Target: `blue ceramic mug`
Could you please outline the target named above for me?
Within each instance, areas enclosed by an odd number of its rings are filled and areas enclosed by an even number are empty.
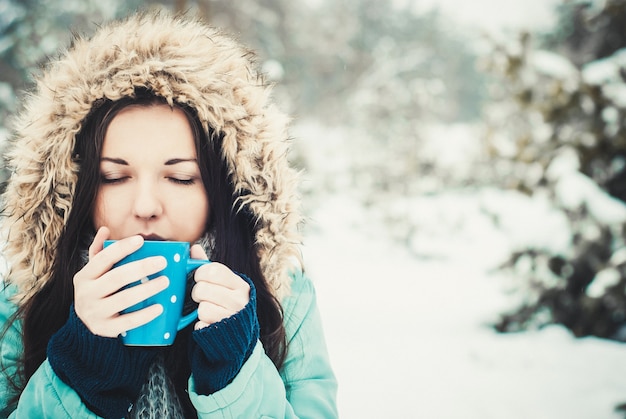
[[[136,311],[155,304],[161,304],[163,308],[163,313],[148,323],[123,333],[121,337],[124,344],[130,346],[167,346],[173,343],[177,333],[197,319],[197,309],[183,317],[182,313],[186,291],[187,275],[195,269],[212,261],[190,258],[190,244],[186,242],[162,241],[145,241],[141,248],[124,258],[114,265],[115,267],[152,256],[162,256],[166,258],[167,264],[166,268],[156,273],[129,285],[134,286],[162,275],[169,278],[169,286],[165,290],[123,311],[125,313]],[[107,239],[104,244],[105,248],[115,242]]]

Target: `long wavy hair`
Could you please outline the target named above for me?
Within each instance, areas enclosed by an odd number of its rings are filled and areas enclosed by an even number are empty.
[[[86,250],[94,236],[95,230],[92,219],[96,197],[101,180],[100,167],[101,151],[108,125],[121,110],[129,106],[151,106],[167,103],[165,99],[157,96],[145,89],[137,89],[134,96],[113,101],[104,99],[94,105],[76,138],[74,157],[80,166],[73,204],[69,217],[59,241],[50,279],[40,291],[19,308],[13,321],[22,321],[23,354],[18,368],[19,374],[13,382],[19,395],[30,378],[46,358],[46,348],[51,337],[67,320],[74,297],[73,276],[84,266]],[[251,211],[238,204],[247,191],[235,193],[221,150],[223,135],[209,128],[208,135],[192,107],[186,105],[173,103],[184,112],[192,128],[202,180],[211,206],[211,212],[206,232],[210,237],[210,258],[252,278],[257,292],[257,313],[260,326],[260,337],[266,353],[279,370],[284,362],[287,348],[281,305],[272,292],[261,270],[254,237],[258,223]],[[164,350],[166,369],[175,387],[186,414],[196,416],[186,391],[188,377],[191,372],[187,357],[187,343],[193,330],[189,327],[179,333],[174,344]]]

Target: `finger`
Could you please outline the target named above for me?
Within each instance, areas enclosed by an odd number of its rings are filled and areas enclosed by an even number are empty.
[[[89,255],[89,259],[91,259],[98,253],[103,249],[104,241],[110,237],[110,231],[107,227],[103,226],[97,232],[88,250]]]
[[[223,307],[213,304],[205,302],[199,303],[198,312],[198,320],[205,323],[210,324],[216,323],[237,313],[239,310],[236,311],[228,310]]]
[[[111,337],[116,337],[121,334],[150,322],[162,314],[164,309],[162,305],[158,304],[155,304],[148,307],[129,313],[121,314],[110,321]]]
[[[192,289],[191,297],[196,303],[207,302],[220,306],[228,310],[234,311],[238,311],[244,307],[249,302],[249,290],[242,289],[234,290],[215,284],[204,282],[197,282]]]
[[[81,292],[76,292],[75,303],[75,309],[77,314],[85,324],[96,324],[102,320],[116,316],[120,312],[166,289],[169,284],[169,278],[162,276],[138,285],[130,287],[112,295],[101,295],[105,293],[98,289],[93,289],[101,284],[105,284],[108,281],[93,281],[84,283]]]
[[[226,266],[220,263],[215,262],[205,265],[204,265],[197,269],[194,275],[195,282],[208,282],[218,284],[227,288],[232,289],[249,288],[247,282],[233,272]]]
[[[211,325],[202,321],[197,321],[194,326],[194,330],[199,330],[206,327],[207,327]]]
[[[121,312],[165,290],[169,285],[169,279],[165,276],[158,277],[138,285],[127,288],[110,296],[106,300],[107,314],[110,315]]]
[[[118,313],[120,312],[109,313],[99,312],[90,314],[85,323],[85,319],[81,318],[89,330],[95,335],[107,337],[116,337],[121,333],[142,325],[147,323],[159,316],[163,311],[163,306],[159,304],[155,304],[130,313]]]
[[[107,247],[107,248],[95,253],[93,257],[81,272],[82,275],[92,279],[98,278],[111,269],[115,263],[137,250],[143,245],[143,237],[139,236],[132,236],[118,241]],[[96,248],[95,239],[91,247],[95,250]]]
[[[98,294],[103,297],[116,293],[125,287],[138,281],[147,281],[147,277],[155,274],[163,270],[167,265],[167,260],[162,256],[154,256],[131,262],[130,262],[112,269],[101,277],[94,285],[98,287]]]
[[[190,250],[190,254],[191,258],[196,259],[208,260],[208,257],[205,251],[201,245],[197,244],[196,244],[192,246]]]

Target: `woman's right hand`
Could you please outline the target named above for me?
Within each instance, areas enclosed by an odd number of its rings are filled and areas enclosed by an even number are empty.
[[[107,227],[100,227],[89,249],[89,261],[74,277],[74,305],[77,316],[94,335],[115,338],[122,333],[147,323],[160,315],[163,311],[163,306],[156,304],[131,313],[121,314],[122,311],[167,288],[169,281],[167,277],[161,276],[136,286],[121,290],[125,286],[164,269],[167,263],[164,257],[159,256],[147,258],[114,268],[113,265],[142,246],[144,239],[140,236],[133,236],[120,240],[103,250],[104,241],[111,235]]]

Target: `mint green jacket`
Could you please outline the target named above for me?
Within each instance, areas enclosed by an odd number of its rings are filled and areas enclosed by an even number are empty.
[[[209,396],[195,394],[193,375],[189,380],[188,388],[191,400],[201,418],[337,418],[336,401],[337,383],[330,364],[312,282],[302,274],[293,275],[292,294],[283,300],[283,305],[288,343],[288,356],[280,373],[263,351],[262,343],[258,342],[252,354],[233,381],[225,388]],[[58,378],[46,360],[29,380],[16,405],[9,405],[9,400],[13,394],[5,374],[0,375],[0,418],[98,418],[82,402],[77,393]],[[13,374],[22,349],[20,325],[15,322],[0,343],[2,364],[9,374]],[[14,291],[12,287],[0,290],[0,319],[4,325],[17,308],[9,299]]]

